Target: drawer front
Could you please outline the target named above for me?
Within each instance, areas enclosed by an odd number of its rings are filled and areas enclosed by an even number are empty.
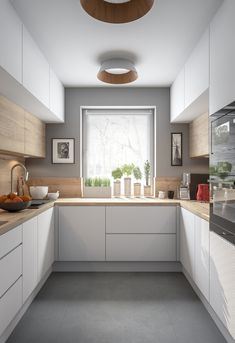
[[[106,260],[109,261],[176,261],[176,235],[172,234],[146,234],[114,234],[110,235],[106,235]]]
[[[7,255],[0,260],[0,276],[1,274],[0,283],[0,298],[5,293],[22,274],[22,244],[15,249]]]
[[[4,295],[0,300],[0,335],[1,335],[13,319],[22,306],[22,277],[20,277],[17,281]]]
[[[136,234],[141,233],[176,233],[176,206],[111,206],[106,208],[106,233],[132,233]]]
[[[0,236],[0,258],[1,258],[22,243],[22,225],[21,225],[17,227]]]

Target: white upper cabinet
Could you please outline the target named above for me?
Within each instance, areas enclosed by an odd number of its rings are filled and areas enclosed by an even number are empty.
[[[49,108],[50,100],[50,69],[49,65],[47,61],[37,46],[29,33],[25,27],[23,27],[23,86],[30,92],[40,101]]]
[[[182,113],[185,107],[185,69],[183,68],[172,85],[171,88],[171,121],[173,121],[177,118],[180,113]]]
[[[0,66],[4,69],[13,77],[20,83],[22,82],[22,24],[17,15],[15,11],[8,0],[1,0],[0,3]]]
[[[234,42],[235,22],[234,18],[235,8],[235,0],[225,0],[211,23],[210,30],[210,104],[209,108],[210,114],[214,113],[235,100],[235,46]]]
[[[62,84],[56,75],[50,67],[50,109],[57,117],[63,121],[64,119],[64,88]]]
[[[185,109],[189,106],[204,92],[208,89],[209,85],[209,28],[204,34],[190,56],[185,65]]]

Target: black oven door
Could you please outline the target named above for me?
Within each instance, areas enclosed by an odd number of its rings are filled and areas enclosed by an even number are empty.
[[[210,219],[214,224],[235,235],[235,102],[211,117],[211,142],[210,165],[210,171],[211,189],[213,201],[210,210]]]

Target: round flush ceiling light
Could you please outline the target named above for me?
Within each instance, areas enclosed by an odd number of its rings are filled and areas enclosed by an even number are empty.
[[[126,23],[134,21],[142,17],[149,12],[153,5],[154,0],[80,0],[81,4],[83,8],[88,14],[94,18],[104,22],[112,23],[117,24]]]
[[[130,83],[134,81],[138,78],[138,75],[135,67],[132,62],[129,61],[124,59],[112,59],[103,62],[97,76],[100,81],[111,84],[123,84]]]

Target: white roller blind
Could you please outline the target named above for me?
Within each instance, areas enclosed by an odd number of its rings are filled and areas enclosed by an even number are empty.
[[[83,177],[111,177],[112,170],[125,164],[133,163],[143,171],[145,161],[149,159],[153,172],[154,158],[154,116],[153,109],[143,108],[139,109],[133,108],[109,108],[102,109],[98,108],[96,109],[84,109],[82,115],[82,171]]]

